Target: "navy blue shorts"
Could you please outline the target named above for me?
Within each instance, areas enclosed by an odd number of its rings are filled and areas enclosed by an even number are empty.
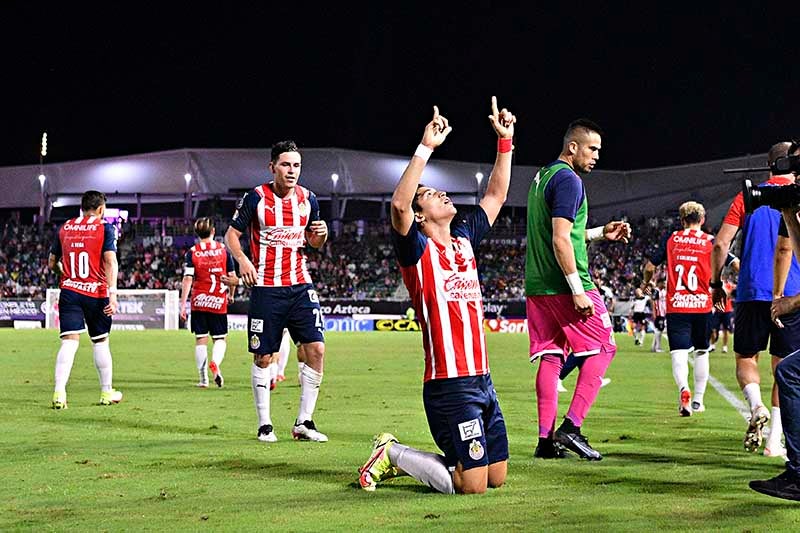
[[[710,324],[711,313],[667,313],[667,333],[670,350],[685,350],[694,348],[696,350],[707,350],[710,346]]]
[[[800,312],[792,313],[779,317],[785,328],[779,328],[772,322],[770,312],[771,302],[765,301],[751,301],[749,302],[737,302],[734,309],[735,316],[736,332],[734,336],[734,351],[738,354],[747,356],[755,354],[766,349],[769,340],[769,354],[779,357],[784,357],[800,348]]]
[[[191,331],[198,337],[204,337],[210,335],[213,339],[225,337],[228,332],[227,313],[213,313],[205,311],[193,311],[191,314]]]
[[[87,330],[92,340],[98,340],[108,336],[111,329],[112,317],[105,314],[103,310],[109,303],[109,298],[97,298],[88,296],[66,289],[61,289],[59,299],[59,310],[60,336],[71,334],[79,334]]]
[[[496,463],[508,459],[508,442],[505,423],[490,375],[454,378],[427,381],[423,387],[423,401],[431,433],[435,442],[444,454],[447,466],[452,469],[460,462],[464,470]]]
[[[663,331],[665,329],[666,325],[666,317],[662,316],[657,316],[659,317],[656,317],[653,324],[655,329],[659,331]]]
[[[733,331],[732,324],[733,312],[717,312],[712,313],[711,324],[711,331],[720,330],[724,330],[729,332]]]
[[[283,329],[288,328],[291,337],[298,345],[314,342],[324,342],[324,321],[317,294],[310,283],[286,287],[252,287],[251,292],[248,319],[249,352],[259,355],[269,354],[279,351]]]

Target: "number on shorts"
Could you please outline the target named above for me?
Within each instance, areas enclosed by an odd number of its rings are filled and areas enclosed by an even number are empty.
[[[322,314],[320,309],[313,309],[312,312],[315,316],[315,327],[320,328],[323,326]]]

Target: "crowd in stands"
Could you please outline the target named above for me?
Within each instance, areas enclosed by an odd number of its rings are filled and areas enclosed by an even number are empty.
[[[390,299],[395,297],[402,283],[389,236],[389,225],[386,221],[369,223],[361,221],[332,225],[331,236],[321,251],[309,249],[308,264],[321,299]],[[57,278],[47,267],[47,259],[57,228],[54,224],[45,226],[43,235],[39,235],[37,227],[22,224],[12,218],[2,225],[3,246],[0,252],[0,283],[3,298],[42,298],[47,287],[57,287]],[[594,276],[610,288],[617,299],[629,299],[640,282],[642,265],[646,254],[659,245],[664,234],[675,229],[674,218],[652,218],[632,221],[634,236],[629,245],[599,241],[589,246],[590,268]],[[124,225],[118,255],[120,267],[118,286],[124,289],[180,289],[186,247],[170,246],[168,240],[142,241],[143,226]],[[524,299],[525,236],[521,235],[498,238],[490,234],[476,252],[485,300],[505,300]],[[219,239],[224,233],[224,223],[220,222],[217,233]],[[246,296],[244,287],[239,287],[238,293],[242,298]],[[182,228],[188,233],[191,226],[185,223]],[[505,225],[513,227],[509,220]]]

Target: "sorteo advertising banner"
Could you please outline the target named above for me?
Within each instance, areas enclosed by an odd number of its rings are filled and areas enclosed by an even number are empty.
[[[488,333],[527,333],[528,331],[526,319],[484,319],[484,331]]]
[[[4,299],[0,301],[0,320],[45,320],[45,300],[41,299],[26,300],[14,299]]]

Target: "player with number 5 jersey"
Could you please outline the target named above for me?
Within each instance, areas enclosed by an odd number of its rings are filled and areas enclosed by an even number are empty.
[[[276,364],[284,328],[288,329],[291,336],[305,353],[306,363],[301,373],[301,393],[300,404],[292,435],[294,439],[324,442],[329,438],[317,430],[312,419],[323,375],[324,344],[323,321],[319,300],[308,271],[304,249],[307,244],[319,250],[327,240],[328,230],[326,223],[320,219],[319,205],[315,194],[298,184],[302,161],[298,146],[292,141],[282,141],[272,147],[269,168],[275,180],[255,187],[240,200],[225,236],[225,242],[239,265],[239,275],[244,284],[252,287],[248,317],[249,349],[254,358],[251,374],[254,400],[258,417],[258,439],[263,442],[277,441],[270,414],[270,400],[271,364]],[[246,233],[250,236],[250,258],[245,254],[239,238]]]
[[[679,216],[683,229],[668,234],[657,251],[645,261],[643,287],[648,287],[656,266],[667,260],[667,331],[672,361],[673,376],[679,390],[678,412],[682,416],[691,416],[693,412],[701,412],[705,410],[703,399],[709,376],[709,345],[712,302],[709,284],[711,277],[711,257],[714,237],[700,229],[705,221],[705,211],[703,205],[689,200],[679,207]],[[688,384],[689,354],[694,349],[694,397]]]

